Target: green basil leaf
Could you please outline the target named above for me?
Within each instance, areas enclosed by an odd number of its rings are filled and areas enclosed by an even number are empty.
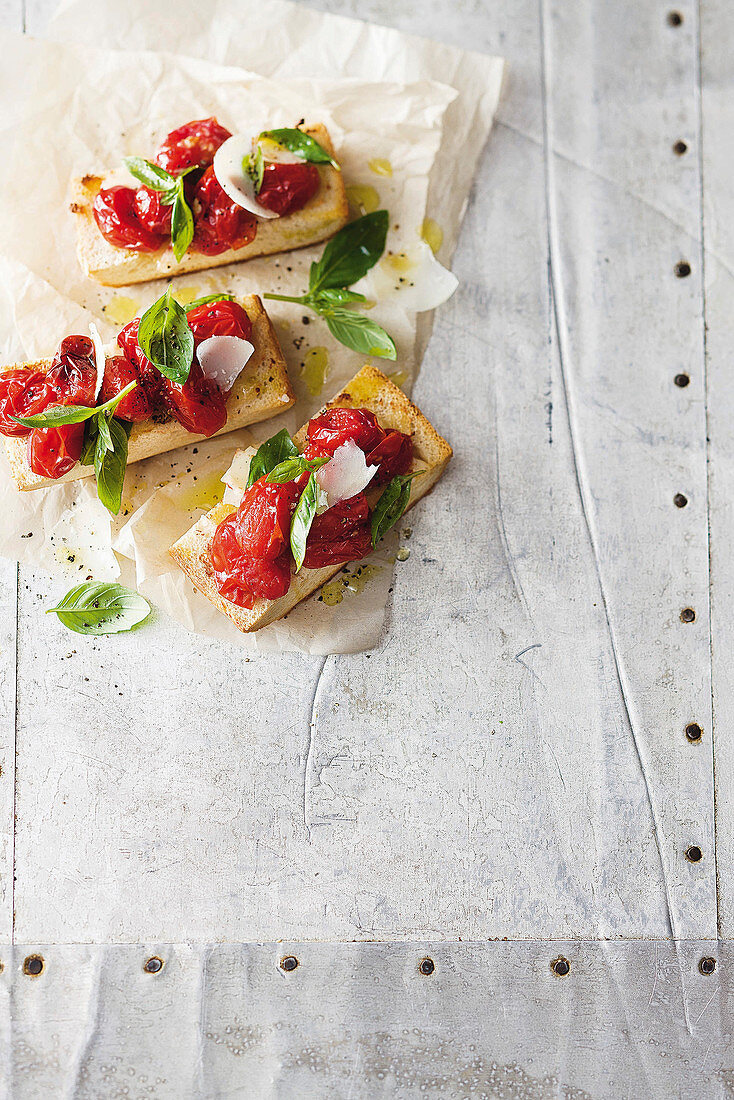
[[[263,180],[265,164],[261,148],[258,143],[253,153],[249,153],[244,156],[242,164],[243,174],[247,174],[254,184],[255,194],[259,193]]]
[[[194,221],[192,212],[185,198],[182,179],[180,177],[177,191],[173,203],[171,229],[172,248],[177,262],[180,262],[192,242],[194,234]]]
[[[229,293],[221,292],[197,298],[185,306],[187,314],[194,309],[200,306],[223,300],[230,301],[236,301],[235,296]]]
[[[271,470],[267,477],[267,482],[280,484],[295,480],[307,471],[314,472],[330,461],[330,456],[324,456],[311,460],[298,456],[281,462]]]
[[[290,540],[291,551],[295,562],[296,573],[300,570],[305,556],[307,539],[316,511],[318,500],[318,487],[314,474],[310,473],[306,486],[302,492],[291,521]]]
[[[311,136],[296,128],[281,128],[265,131],[260,134],[260,139],[268,138],[297,155],[305,161],[313,163],[328,163],[339,170],[339,165],[323,147]]]
[[[103,414],[97,417],[98,435],[97,447],[101,448],[104,451],[113,451],[114,447],[109,422],[105,414]]]
[[[86,422],[82,453],[79,460],[81,465],[93,465],[98,432],[98,426],[97,417]]]
[[[298,450],[286,428],[282,430],[268,440],[261,444],[251,461],[247,487],[251,487],[259,478],[269,473],[280,463],[299,454]]]
[[[141,318],[138,333],[138,341],[145,355],[163,375],[178,384],[183,384],[188,377],[194,355],[194,336],[187,322],[185,309],[173,299],[170,284],[164,295],[151,305]]]
[[[309,284],[311,294],[330,288],[342,289],[356,282],[372,268],[384,251],[390,216],[386,210],[378,210],[363,216],[340,230],[327,245],[319,261],[311,266]]]
[[[97,483],[98,498],[110,512],[117,515],[120,509],[127,460],[129,431],[132,426],[112,417],[107,425],[111,439],[112,448],[108,450],[105,444],[102,422],[106,417],[99,417],[100,428],[94,455],[94,464]]]
[[[129,630],[146,620],[152,611],[149,603],[139,594],[116,583],[85,582],[74,587],[66,594],[58,606],[47,609],[47,613],[56,613],[64,626],[77,633],[88,635],[112,634]]]
[[[92,407],[72,405],[66,405],[50,406],[41,413],[31,417],[10,417],[19,423],[32,428],[40,428],[80,423],[90,419],[99,413],[114,410],[122,399],[138,385],[134,380],[116,395],[102,405]]]
[[[147,160],[139,157],[125,157],[124,163],[130,173],[140,182],[154,191],[167,191],[176,187],[176,179],[171,173]]]
[[[410,498],[411,482],[416,474],[396,476],[390,481],[377,502],[371,516],[371,524],[372,544],[375,548],[378,543],[400,518],[406,510]]]
[[[363,354],[396,361],[397,352],[393,340],[381,326],[364,315],[344,309],[334,309],[324,315],[328,328],[334,337],[345,346]]]
[[[310,297],[310,303],[317,311],[323,307],[328,308],[336,304],[351,302],[367,302],[366,296],[345,288],[332,288],[321,291]]]

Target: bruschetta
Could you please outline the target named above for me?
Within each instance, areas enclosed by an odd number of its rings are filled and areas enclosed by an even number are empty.
[[[334,235],[349,220],[346,190],[327,129],[321,124],[233,135],[212,118],[185,124],[168,135],[152,161],[130,156],[124,163],[139,185],[134,187],[111,183],[110,174],[88,174],[71,182],[70,209],[76,221],[78,258],[85,274],[105,285],[120,286],[191,272],[314,244]]]
[[[247,296],[239,302],[224,296],[183,307],[171,300],[169,291],[143,316],[124,326],[111,353],[104,349],[93,325],[91,336],[70,336],[63,339],[53,359],[5,367],[0,372],[0,432],[14,480],[20,490],[32,490],[96,474],[101,498],[110,507],[109,499],[118,501],[126,464],[272,417],[290,407],[295,401],[282,352],[270,320],[258,296]],[[188,354],[188,365],[172,358],[178,340]],[[143,353],[141,342],[161,363],[160,368]],[[112,482],[113,493],[102,491],[102,482]]]
[[[279,619],[332,578],[345,564],[366,557],[400,516],[431,489],[445,469],[453,451],[406,395],[377,369],[367,364],[292,440],[282,431],[255,451],[238,451],[225,479],[228,485],[224,501],[205,515],[172,546],[170,553],[192,583],[243,632],[253,632]]]

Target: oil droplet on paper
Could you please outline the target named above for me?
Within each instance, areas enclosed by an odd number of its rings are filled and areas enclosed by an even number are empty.
[[[134,299],[121,295],[115,295],[107,305],[105,312],[106,317],[115,324],[124,325],[137,316],[139,309],[139,303]]]
[[[403,370],[397,370],[387,375],[390,380],[397,386],[402,388],[407,380],[408,376],[407,372]]]
[[[400,547],[397,552],[397,561],[403,562],[407,560],[410,556],[410,550],[406,547]]]
[[[329,363],[328,350],[324,347],[318,346],[309,349],[305,356],[302,371],[302,377],[310,394],[317,397],[323,388],[329,373]]]
[[[443,230],[437,222],[430,218],[427,218],[423,221],[420,234],[422,238],[429,246],[435,255],[439,250],[443,241]]]
[[[380,197],[376,189],[369,185],[356,185],[346,188],[347,197],[350,205],[356,213],[363,214],[371,213],[379,208],[380,204]]]
[[[196,286],[185,286],[176,289],[174,296],[181,306],[187,306],[197,298],[203,296],[200,288]]]
[[[382,572],[382,567],[367,564],[363,566],[357,566],[354,573],[350,574],[348,572],[346,578],[348,590],[357,594],[361,593],[364,589],[369,581]]]
[[[323,586],[320,596],[321,601],[329,606],[334,606],[342,602],[346,590],[355,594],[363,592],[368,582],[382,571],[382,567],[368,564],[363,566],[357,566],[352,574],[347,568],[333,580]]]
[[[392,177],[393,173],[392,163],[388,159],[382,158],[373,158],[368,163],[370,170],[379,176],[386,177]]]
[[[389,252],[381,262],[384,267],[400,274],[404,274],[408,272],[416,266],[415,261],[406,253],[402,251],[395,253]]]
[[[335,606],[343,601],[345,584],[343,579],[340,576],[324,585],[321,591],[321,600],[328,606]]]
[[[187,489],[177,489],[177,501],[187,510],[204,509],[208,511],[221,502],[226,487],[217,473],[204,476],[199,476]]]

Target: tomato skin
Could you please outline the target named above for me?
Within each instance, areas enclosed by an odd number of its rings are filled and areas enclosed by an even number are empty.
[[[84,423],[39,429],[32,429],[28,445],[28,459],[33,472],[51,479],[58,479],[71,470],[79,460],[83,447]]]
[[[164,236],[151,230],[141,223],[136,212],[135,201],[136,192],[131,187],[115,186],[110,188],[102,188],[95,198],[93,205],[93,214],[99,230],[108,242],[116,247],[136,252],[154,252],[161,248],[165,240]]]
[[[169,379],[161,376],[163,401],[174,418],[191,433],[203,435],[208,438],[226,425],[227,416],[226,397],[214,382],[204,376],[198,363],[194,359],[187,381],[182,385],[176,384]]]
[[[187,312],[187,321],[194,335],[196,346],[203,341],[215,335],[233,336],[249,341],[252,334],[252,322],[244,309],[239,303],[227,300],[221,300],[213,303],[205,303]]]
[[[232,134],[220,124],[213,116],[205,119],[191,121],[170,132],[162,144],[156,157],[156,163],[171,173],[177,174],[186,168],[196,165],[202,168],[208,167],[212,162],[216,151]]]
[[[289,546],[291,517],[301,492],[297,482],[278,484],[268,483],[263,476],[245,491],[237,512],[236,529],[237,537],[242,550],[248,557],[275,560]]]
[[[257,232],[257,218],[230,200],[221,187],[212,168],[208,167],[196,188],[193,205],[195,228],[191,251],[214,256],[230,249],[239,249],[254,239]]]
[[[41,412],[54,401],[54,391],[45,372],[20,368],[0,373],[0,434],[12,437],[22,437],[30,434],[31,429],[17,423],[10,418],[14,416],[28,417],[36,415]]]
[[[379,469],[375,477],[376,484],[383,484],[398,475],[403,475],[407,473],[412,463],[413,449],[411,437],[406,434],[396,431],[387,432],[382,441],[370,452],[366,456],[367,465],[377,465]]]
[[[369,508],[366,496],[363,492],[341,502],[314,519],[308,536],[304,564],[305,568],[318,568],[361,559],[372,550],[371,533],[369,523]]]
[[[96,404],[95,397],[97,371],[92,340],[86,336],[71,335],[61,341],[48,372],[47,377],[55,392],[55,404],[92,406]]]
[[[256,597],[272,600],[277,599],[286,594],[290,585],[290,560],[287,551],[283,551],[277,558],[271,559],[248,557],[242,549],[237,536],[237,513],[219,523],[210,547],[210,556],[214,569],[215,582],[221,595],[238,606],[252,608]]]
[[[140,319],[136,318],[123,327],[118,336],[117,341],[123,352],[124,356],[137,371],[138,377],[151,405],[153,411],[162,400],[163,386],[163,377],[143,353],[138,340],[138,334]]]
[[[141,225],[152,233],[165,237],[169,237],[171,232],[172,210],[172,205],[164,205],[161,200],[162,194],[142,185],[135,191],[133,204],[135,214]]]
[[[273,163],[265,165],[262,184],[257,196],[258,203],[281,216],[294,212],[303,208],[318,190],[320,181],[318,170],[310,163],[294,163],[290,164]]]
[[[99,400],[102,404],[114,397],[131,382],[138,382],[136,388],[124,397],[115,408],[114,415],[121,419],[131,422],[140,422],[149,419],[153,411],[149,397],[141,384],[137,369],[123,356],[115,356],[107,359]]]
[[[363,408],[354,409],[336,408],[329,409],[309,421],[307,457],[331,456],[339,446],[350,440],[354,441],[365,453],[372,451],[382,439],[384,434],[373,413]]]

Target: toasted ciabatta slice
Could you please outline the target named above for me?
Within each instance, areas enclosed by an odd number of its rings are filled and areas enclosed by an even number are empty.
[[[301,210],[274,219],[259,219],[255,238],[240,249],[226,251],[216,256],[188,251],[178,264],[169,246],[152,253],[137,253],[113,246],[101,234],[93,215],[93,203],[104,182],[104,176],[88,175],[72,181],[70,193],[70,209],[76,220],[78,258],[86,275],[107,286],[122,286],[224,265],[260,256],[307,246],[326,239],[338,231],[348,221],[348,203],[341,171],[328,164],[316,166],[320,177],[320,189]],[[334,157],[334,150],[327,130],[321,124],[303,129]]]
[[[431,489],[443,472],[452,454],[451,448],[407,396],[380,371],[367,364],[326,407],[366,408],[374,413],[383,428],[400,431],[412,436],[414,455],[412,471],[420,471],[411,483],[409,508]],[[303,568],[292,576],[288,594],[276,600],[257,599],[252,609],[242,608],[223,598],[217,589],[209,556],[209,545],[218,524],[235,510],[233,505],[221,503],[204,516],[169,550],[177,563],[194,585],[244,632],[255,631],[285,616],[301,601],[318,589],[342,569],[344,563],[316,569]],[[369,502],[373,507],[383,488],[366,491]],[[306,443],[306,427],[293,438],[301,449]]]
[[[250,340],[255,350],[234,385],[227,400],[227,420],[219,435],[277,415],[294,405],[295,397],[288,378],[284,357],[271,322],[258,295],[241,298],[241,303],[253,324]],[[171,417],[163,421],[153,419],[133,424],[128,445],[128,464],[205,439],[203,435],[191,433]],[[31,490],[77,480],[94,474],[94,466],[77,463],[70,472],[58,479],[49,479],[32,472],[27,457],[28,437],[0,437],[5,447],[12,474],[20,490]],[[7,365],[2,371],[25,367],[35,370],[49,370],[52,360],[43,360],[32,363]]]

